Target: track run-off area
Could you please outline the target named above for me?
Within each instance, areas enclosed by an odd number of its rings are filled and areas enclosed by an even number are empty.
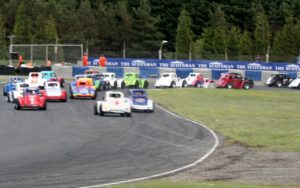
[[[58,187],[62,188],[92,186],[151,177],[161,175],[192,166],[208,156],[218,145],[218,140],[213,132],[206,127],[181,118],[157,107],[154,113],[133,113],[131,117],[107,116],[101,117],[93,114],[93,106],[96,100],[70,100],[66,103],[60,102],[48,102],[46,111],[28,110],[16,111],[14,105],[6,102],[5,97],[1,96],[0,102],[0,187],[40,187]],[[98,92],[98,100],[102,98],[104,92]]]

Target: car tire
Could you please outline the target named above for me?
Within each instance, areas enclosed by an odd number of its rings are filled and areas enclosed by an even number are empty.
[[[139,88],[139,82],[137,80],[134,85],[134,88],[137,89]]]
[[[243,87],[246,91],[247,90],[250,88],[250,84],[248,83],[244,83]]]
[[[183,81],[182,86],[184,88],[188,87],[187,86],[187,82],[185,81]]]
[[[20,100],[16,100],[14,108],[17,110],[20,110],[21,108],[19,101]]]
[[[170,85],[170,88],[175,88],[175,82],[173,80]]]
[[[117,89],[117,81],[115,81],[114,84],[113,89]]]
[[[63,88],[65,87],[65,83],[64,79],[62,79],[60,84],[62,89]]]
[[[94,110],[94,115],[98,115],[97,108],[97,104],[95,104],[93,108]]]
[[[94,96],[92,98],[93,100],[97,98],[97,91],[95,91]]]
[[[195,86],[198,88],[201,88],[202,86],[201,82],[198,81]]]
[[[124,89],[125,87],[125,83],[123,81],[121,84],[121,89]]]
[[[129,117],[131,117],[131,113],[125,113],[124,116]]]
[[[47,103],[45,103],[43,107],[40,109],[45,111],[47,108]]]
[[[276,83],[277,88],[278,87],[282,87],[283,85],[282,81],[278,80]]]
[[[149,84],[147,80],[145,80],[144,85],[144,87],[142,88],[147,89],[149,86]]]
[[[102,110],[102,104],[99,108],[99,116],[103,116],[104,114],[104,112]]]
[[[233,88],[233,84],[232,83],[228,83],[227,86],[228,89],[232,89]]]

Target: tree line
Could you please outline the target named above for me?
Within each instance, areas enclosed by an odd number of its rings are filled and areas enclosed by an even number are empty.
[[[14,35],[14,43],[83,43],[90,51],[95,53],[121,51],[126,47],[127,53],[134,52],[143,57],[157,57],[157,52],[161,46],[162,39],[169,42],[163,45],[164,58],[191,59],[251,60],[259,54],[263,60],[293,62],[300,52],[300,0],[193,0],[81,0],[0,0],[0,58],[7,54],[7,46],[9,42],[7,36]]]

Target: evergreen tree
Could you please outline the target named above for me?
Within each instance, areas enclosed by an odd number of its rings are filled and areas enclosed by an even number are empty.
[[[239,40],[237,44],[238,44],[239,52],[239,59],[242,60],[253,60],[253,46],[253,41],[251,37],[249,32],[248,31],[243,31],[239,37]]]
[[[55,43],[55,42],[58,37],[56,26],[56,21],[51,15],[47,20],[45,24],[45,28],[44,35],[47,42],[48,43]]]
[[[151,51],[155,51],[158,50],[160,42],[162,39],[162,35],[158,30],[157,25],[159,21],[159,18],[158,18],[151,16],[151,8],[148,0],[140,0],[140,4],[138,8],[137,9],[133,9],[134,17],[134,23],[133,27],[134,35],[134,42],[136,43],[133,47],[137,50]]]
[[[14,29],[13,34],[14,32],[15,38],[15,42],[28,43],[29,43],[32,41],[33,37],[32,30],[32,26],[31,17],[27,14],[27,10],[24,1],[21,1],[18,8],[16,18]]]
[[[129,13],[127,9],[127,3],[124,1],[122,1],[117,4],[116,13],[117,23],[119,34],[119,39],[121,44],[124,41],[129,41],[132,36],[133,31],[132,30],[133,19]]]
[[[6,38],[6,31],[5,24],[4,20],[0,14],[0,59],[1,59],[7,56],[6,54],[7,54]]]
[[[184,59],[188,58],[189,54],[190,51],[192,50],[193,40],[194,35],[191,29],[192,23],[191,19],[185,9],[183,9],[180,14],[179,18],[178,19],[178,23],[176,37],[176,58],[180,59]]]
[[[90,0],[82,0],[79,8],[76,15],[77,17],[77,26],[78,24],[77,33],[79,34],[76,36],[81,38],[79,39],[84,39],[89,41],[89,44],[93,45],[97,37],[97,27],[95,15],[93,13],[91,6]]]
[[[255,25],[255,29],[254,33],[255,45],[256,53],[260,55],[265,55],[267,52],[268,48],[270,45],[270,39],[271,35],[270,32],[270,28],[267,16],[264,11],[262,7],[260,5],[256,8],[255,13],[255,18],[254,16]]]

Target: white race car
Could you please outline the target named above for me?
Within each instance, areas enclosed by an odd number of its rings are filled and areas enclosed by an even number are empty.
[[[45,86],[45,90],[42,91],[42,92],[45,97],[47,101],[52,100],[57,100],[65,102],[67,101],[67,95],[66,91],[61,88],[61,86],[60,82],[56,81],[48,81],[50,82],[46,82]]]
[[[101,74],[104,76],[104,80],[109,82],[113,89],[121,88],[122,90],[125,86],[125,85],[124,81],[116,78],[116,74],[112,72],[106,72]]]
[[[14,91],[10,91],[7,96],[7,102],[13,102],[19,97],[23,94],[23,92],[24,88],[30,87],[29,86],[29,85],[23,82],[19,82],[15,84],[16,89]]]
[[[94,114],[102,116],[107,113],[110,114],[121,114],[119,115],[130,117],[131,115],[131,111],[130,100],[127,98],[125,98],[123,93],[121,92],[111,91],[107,91],[105,94],[103,101],[97,101],[97,102],[94,106]]]
[[[154,86],[157,88],[164,87],[168,87],[172,88],[177,87],[187,87],[187,83],[185,79],[181,79],[177,77],[176,73],[163,73],[160,78],[156,81]]]
[[[29,78],[25,80],[25,83],[29,84],[30,87],[35,87],[44,88],[45,82],[46,84],[46,79],[43,79],[43,77],[42,73],[38,72],[30,72],[28,77]]]
[[[297,89],[295,88],[300,89],[300,75],[298,75],[297,78],[292,81],[288,86],[290,88]]]

